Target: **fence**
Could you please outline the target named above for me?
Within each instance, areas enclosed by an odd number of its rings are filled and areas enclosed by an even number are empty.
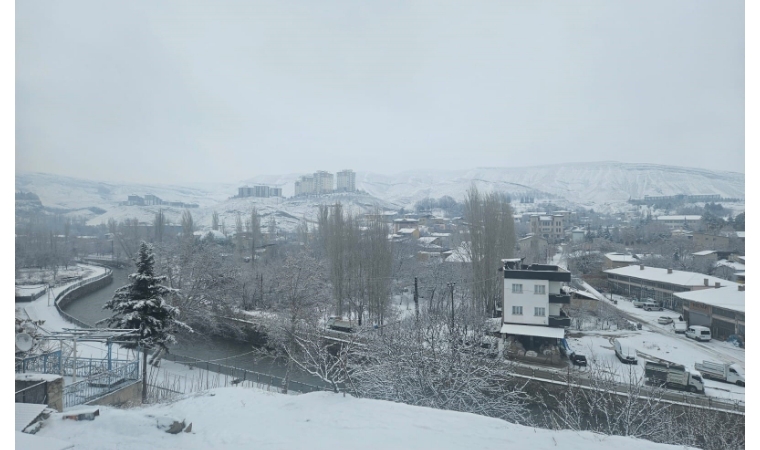
[[[86,403],[121,388],[131,382],[140,380],[139,366],[139,362],[136,360],[123,365],[117,369],[96,374],[86,379],[71,384],[64,387],[63,397],[64,401],[64,408]]]
[[[249,370],[238,367],[221,364],[214,362],[201,360],[194,358],[173,354],[164,354],[163,359],[202,369],[224,375],[232,377],[235,382],[250,382],[255,384],[281,388],[285,386],[285,379],[274,375]],[[288,391],[293,391],[301,393],[306,393],[327,390],[330,388],[313,385],[293,380],[289,380],[287,384]]]
[[[15,371],[18,373],[32,372],[48,374],[61,374],[61,350],[56,351],[29,357],[16,361]]]

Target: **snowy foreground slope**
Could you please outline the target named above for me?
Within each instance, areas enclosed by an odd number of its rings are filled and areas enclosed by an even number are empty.
[[[433,449],[438,450],[485,449],[553,449],[578,450],[627,449],[638,450],[679,448],[631,438],[601,436],[586,432],[552,431],[519,426],[500,420],[470,414],[437,410],[381,401],[360,399],[329,393],[316,393],[294,396],[275,394],[248,388],[220,388],[191,396],[172,404],[130,409],[100,408],[100,416],[93,421],[63,421],[60,414],[51,416],[37,435],[73,443],[76,449],[184,449],[291,449],[328,450],[352,448],[361,449]],[[166,416],[192,423],[192,433],[168,434],[156,427],[157,419]]]

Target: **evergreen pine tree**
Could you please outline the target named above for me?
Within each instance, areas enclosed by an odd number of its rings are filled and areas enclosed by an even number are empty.
[[[154,258],[152,245],[148,245],[143,241],[140,246],[138,256],[135,261],[138,272],[129,275],[130,284],[117,289],[112,299],[105,304],[102,308],[113,310],[114,314],[111,318],[101,321],[121,329],[139,329],[139,335],[135,343],[125,344],[126,349],[138,347],[142,349],[142,377],[143,381],[142,402],[147,400],[147,351],[157,348],[168,350],[167,345],[176,342],[172,331],[177,328],[181,328],[193,332],[189,326],[178,320],[179,309],[168,304],[164,297],[172,294],[175,290],[160,284],[167,277],[154,275]]]

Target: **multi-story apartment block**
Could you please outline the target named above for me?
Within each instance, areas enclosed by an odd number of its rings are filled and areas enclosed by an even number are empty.
[[[352,192],[356,191],[355,182],[355,173],[351,170],[344,170],[337,173],[337,191]]]
[[[530,216],[530,231],[534,234],[542,237],[551,241],[560,241],[564,236],[565,215],[560,214],[548,214],[542,215],[536,214]]]
[[[162,200],[158,197],[152,194],[146,194],[144,198],[144,204],[147,205],[162,205]]]
[[[314,184],[314,176],[301,176],[298,181],[295,182],[295,196],[304,195],[310,195],[315,193]]]
[[[522,265],[522,258],[503,260],[504,283],[503,322],[501,330],[503,336],[528,336],[555,339],[564,337],[564,327],[570,326],[570,320],[561,308],[563,304],[570,304],[570,295],[562,292],[563,283],[571,283],[571,273],[555,265],[538,264]]]
[[[313,174],[314,184],[314,194],[321,194],[330,193],[334,191],[334,175],[325,171],[318,171]]]

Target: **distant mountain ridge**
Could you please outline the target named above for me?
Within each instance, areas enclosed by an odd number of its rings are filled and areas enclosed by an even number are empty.
[[[602,211],[615,211],[625,207],[630,198],[642,198],[646,195],[715,194],[730,198],[745,197],[745,174],[652,164],[607,162],[560,164],[524,167],[479,168],[447,171],[411,170],[392,175],[357,172],[356,183],[358,189],[365,191],[368,195],[355,195],[356,210],[368,210],[376,205],[385,208],[413,207],[417,201],[449,195],[460,202],[473,184],[485,192],[497,191],[510,194],[517,202],[522,197],[532,197],[537,201],[548,201],[567,206],[577,205]],[[213,210],[232,215],[258,203],[268,211],[281,217],[309,217],[317,205],[325,201],[336,201],[338,197],[313,198],[307,201],[273,201],[269,199],[232,199],[240,186],[260,183],[282,187],[284,196],[293,196],[293,182],[302,174],[266,175],[256,176],[238,183],[213,183],[178,185],[97,182],[50,174],[24,173],[16,175],[16,191],[33,192],[48,207],[77,211],[90,217],[89,222],[95,224],[112,217],[119,219],[133,216],[146,221],[159,207],[134,207],[118,206],[131,194],[154,194],[164,200],[198,204],[199,223],[203,224]],[[93,208],[105,210],[105,214],[93,213]],[[341,201],[355,202],[343,194]],[[171,215],[179,215],[182,211],[166,211]]]

